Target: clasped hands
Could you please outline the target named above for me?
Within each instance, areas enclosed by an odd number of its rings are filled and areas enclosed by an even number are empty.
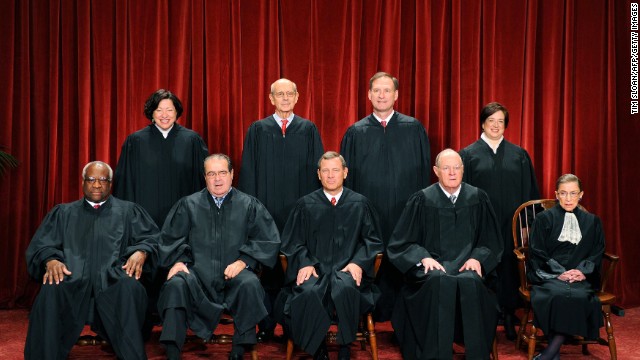
[[[566,271],[557,277],[559,280],[569,282],[569,283],[578,282],[582,281],[586,279],[586,277],[581,271],[574,269]]]
[[[362,270],[360,266],[354,263],[349,263],[342,269],[339,271],[350,273],[355,282],[357,286],[360,286],[362,278]],[[296,281],[296,285],[299,286],[311,277],[311,276],[318,277],[315,267],[310,265],[302,268],[298,272]]]
[[[68,270],[65,264],[58,260],[54,259],[48,261],[46,264],[46,270],[43,279],[43,284],[49,283],[50,285],[54,283],[57,285],[64,280],[64,277],[72,275],[72,272]],[[134,276],[137,281],[142,275],[143,266],[147,256],[144,251],[136,251],[129,257],[127,261],[122,267],[129,277]]]
[[[429,271],[435,270],[439,270],[446,273],[446,271],[442,265],[439,262],[432,258],[425,258],[421,260],[421,264],[424,266],[424,270],[425,274]],[[461,272],[467,270],[475,271],[482,278],[482,270],[481,265],[478,260],[471,258],[466,261],[458,271]]]

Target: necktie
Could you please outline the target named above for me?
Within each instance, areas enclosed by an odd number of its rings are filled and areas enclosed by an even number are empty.
[[[214,197],[214,201],[217,207],[220,208],[221,208],[221,206],[223,202],[224,198],[222,197]]]
[[[282,122],[282,133],[283,137],[285,136],[286,132],[286,128],[288,121],[287,119],[283,119]]]
[[[455,195],[451,195],[449,198],[454,205],[457,198]]]
[[[334,207],[335,206],[337,202],[335,197],[332,197],[331,199],[331,203]]]
[[[96,209],[97,209],[101,206],[98,204],[96,204],[92,206]]]
[[[384,127],[382,128],[386,128],[387,124],[387,121],[383,121],[385,120],[381,121],[381,125]]]

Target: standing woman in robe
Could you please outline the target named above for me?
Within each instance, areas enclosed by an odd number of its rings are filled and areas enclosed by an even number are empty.
[[[514,340],[516,336],[514,325],[518,322],[514,314],[517,305],[519,281],[517,275],[517,264],[513,251],[513,241],[511,233],[511,219],[519,205],[529,200],[540,198],[534,171],[531,160],[526,150],[506,140],[504,134],[509,122],[509,112],[501,103],[491,102],[482,109],[480,115],[480,124],[482,131],[480,139],[460,151],[464,166],[463,181],[484,190],[488,194],[498,221],[504,246],[501,262],[497,270],[499,279],[498,288],[498,301],[504,316],[504,326],[508,340]]]
[[[203,189],[205,185],[202,169],[204,160],[208,153],[207,146],[199,134],[178,124],[177,119],[183,114],[183,107],[179,98],[169,90],[159,89],[149,96],[144,105],[144,114],[151,122],[148,126],[128,136],[123,145],[115,173],[113,194],[119,198],[137,203],[150,213],[157,225],[161,228],[171,207],[181,198]]]
[[[183,197],[205,188],[203,164],[208,152],[207,146],[199,134],[178,124],[177,119],[183,114],[183,107],[179,98],[169,90],[159,89],[150,95],[144,105],[144,115],[152,122],[144,128],[129,135],[123,144],[120,156],[114,176],[113,193],[118,198],[136,203],[144,208],[151,216],[158,227],[162,229],[166,216],[174,204]],[[166,279],[166,271],[161,271],[146,286],[150,301],[149,311],[153,314],[160,288]],[[150,319],[148,315],[144,332],[146,338],[150,333]]]
[[[534,313],[534,324],[543,330],[550,340],[546,349],[533,359],[557,359],[560,348],[567,336],[578,335],[588,339],[596,339],[603,324],[600,302],[594,290],[600,287],[600,266],[605,247],[605,240],[601,222],[598,217],[579,208],[578,204],[584,194],[580,179],[572,174],[564,174],[557,180],[555,193],[559,203],[552,208],[539,214],[534,223],[529,242],[529,260],[527,278],[532,285],[531,294],[531,302]]]

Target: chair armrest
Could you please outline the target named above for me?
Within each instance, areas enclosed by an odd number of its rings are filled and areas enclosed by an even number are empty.
[[[608,261],[609,264],[603,272],[601,287],[600,292],[606,292],[608,282],[612,275],[619,260],[619,256],[611,253],[605,252],[602,259]]]
[[[284,254],[280,253],[279,255],[279,259],[283,270],[285,274],[287,272],[288,262],[287,258]]]
[[[518,269],[520,284],[520,288],[523,290],[528,290],[528,285],[526,275],[526,257],[528,249],[525,247],[518,247],[513,250],[518,262]]]

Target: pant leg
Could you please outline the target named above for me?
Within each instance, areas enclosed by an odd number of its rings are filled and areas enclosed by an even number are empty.
[[[233,343],[237,345],[251,345],[257,343],[255,329],[258,322],[264,318],[268,313],[264,305],[263,299],[265,295],[264,290],[256,274],[250,271],[245,269],[232,279],[228,280],[225,289],[225,302],[234,319],[234,336]]]
[[[80,293],[74,291],[78,284],[70,281],[64,281],[57,285],[43,284],[29,315],[29,324],[25,346],[24,355],[25,359],[32,360],[66,359],[71,349],[78,339],[86,321],[82,316],[87,314],[90,294],[85,293],[90,289]]]
[[[162,332],[159,340],[163,343],[174,343],[181,351],[185,342],[188,325],[186,317],[186,310],[190,305],[188,302],[189,296],[186,282],[183,277],[175,276],[168,280],[162,288],[159,300],[158,308],[162,319]]]
[[[355,341],[358,328],[359,319],[361,314],[360,309],[360,292],[351,274],[341,271],[337,271],[331,279],[331,298],[335,306],[338,322],[338,327],[337,340],[338,344],[349,344]]]
[[[496,296],[487,289],[482,279],[474,271],[466,271],[458,275],[458,288],[460,296],[460,308],[464,338],[465,352],[466,359],[489,359],[492,347],[493,340],[497,323],[497,305]]]
[[[143,285],[133,277],[124,276],[116,280],[115,284],[111,285],[96,296],[96,305],[101,321],[110,343],[119,358],[126,359],[146,359],[142,330],[147,308],[147,294]]]
[[[327,311],[326,303],[328,299],[329,276],[324,275],[318,278],[312,276],[301,285],[293,287],[293,294],[290,301],[290,335],[295,344],[301,347],[306,352],[310,354],[314,354],[325,340],[326,334],[331,324],[331,318]]]

